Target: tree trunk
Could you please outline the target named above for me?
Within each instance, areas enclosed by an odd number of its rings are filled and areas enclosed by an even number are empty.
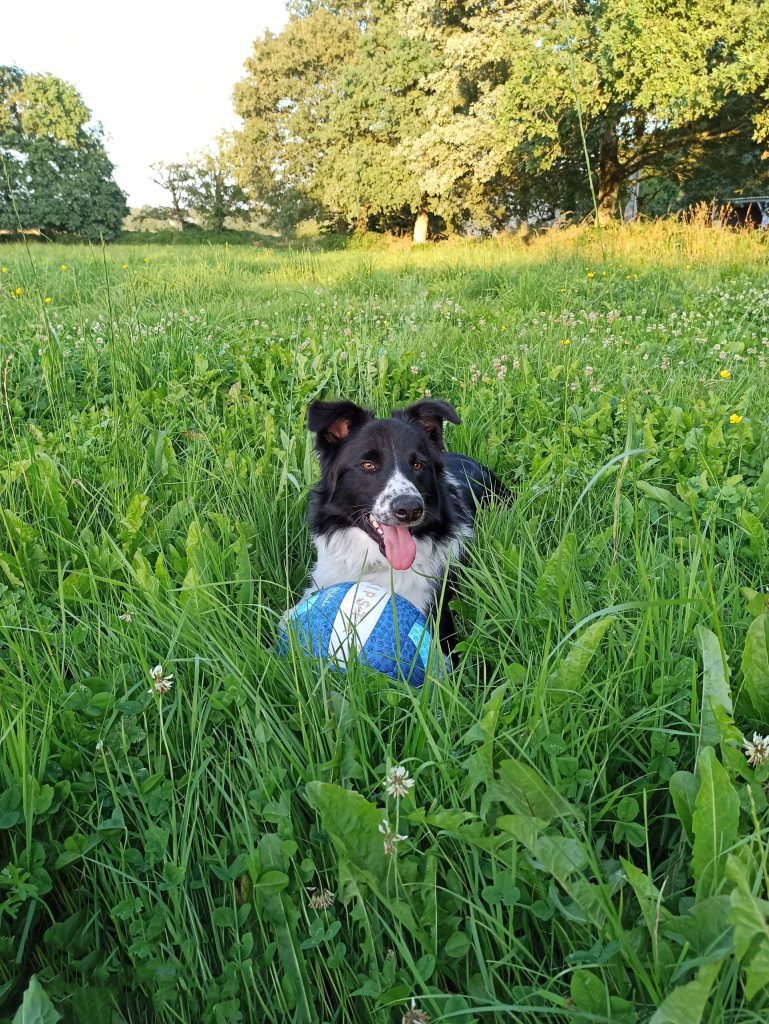
[[[625,223],[635,221],[638,215],[638,198],[640,186],[640,170],[636,170],[632,174],[628,183],[628,189],[629,193],[628,200],[624,210],[623,219]]]
[[[618,137],[612,125],[605,132],[601,142],[598,163],[598,219],[599,223],[610,221],[616,216],[619,199],[619,192],[622,181],[622,167],[619,161],[618,148]]]
[[[423,244],[428,241],[429,213],[423,205],[418,212],[415,221],[413,232],[413,240],[414,244]]]
[[[171,200],[172,218],[175,223],[176,227],[179,232],[183,232],[184,228],[184,211],[181,206],[182,198],[177,190],[171,189]]]

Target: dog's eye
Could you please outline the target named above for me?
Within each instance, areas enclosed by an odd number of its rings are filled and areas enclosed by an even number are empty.
[[[377,466],[374,462],[370,461],[364,461],[361,463],[361,467],[364,471],[369,473],[377,471]]]
[[[418,461],[417,461],[412,464],[412,468],[413,470],[418,472],[419,471],[423,468],[423,463]]]

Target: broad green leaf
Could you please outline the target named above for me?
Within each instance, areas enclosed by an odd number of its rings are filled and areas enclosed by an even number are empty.
[[[362,795],[332,784],[314,781],[307,784],[306,795],[309,804],[319,813],[323,827],[329,834],[340,853],[369,880],[384,884],[388,873],[388,859],[383,850],[383,840],[378,828],[384,817],[383,811],[365,799]]]
[[[764,528],[760,520],[747,509],[742,508],[737,510],[736,515],[737,522],[747,535],[752,546],[760,549],[766,547],[766,536]]]
[[[0,829],[4,829],[11,828],[23,819],[22,802],[22,791],[20,786],[14,786],[0,794]]]
[[[685,914],[673,917],[663,915],[660,919],[659,932],[664,936],[675,940],[680,946],[689,945],[689,956],[699,958],[706,961],[733,954],[733,936],[729,918],[731,906],[729,896],[719,895],[695,902]]]
[[[754,895],[745,866],[739,858],[733,855],[727,861],[727,875],[735,886],[730,896],[731,908],[730,919],[734,927],[734,952],[745,974],[745,994],[749,1000],[769,983],[769,902]]]
[[[711,990],[721,968],[723,959],[713,963],[705,964],[700,967],[694,980],[677,987],[665,998],[651,1018],[649,1024],[700,1024]]]
[[[412,934],[424,942],[424,935],[414,916],[413,902],[393,897],[388,888],[388,876],[394,859],[384,853],[383,835],[378,831],[384,816],[382,811],[359,794],[332,784],[315,781],[308,783],[305,791],[308,802],[319,814],[323,827],[332,839],[338,856],[358,883],[365,883]],[[389,823],[394,830],[394,821]]]
[[[253,602],[254,594],[253,575],[245,530],[241,526],[235,546],[236,560],[236,601],[242,607],[247,607]]]
[[[753,620],[747,632],[742,662],[742,669],[745,688],[756,712],[763,721],[769,721],[769,614],[763,613]]]
[[[649,877],[635,865],[623,858],[619,858],[623,869],[636,897],[645,922],[650,934],[655,935],[660,922],[670,917],[670,912],[663,904],[662,894]]]
[[[62,579],[60,591],[62,599],[67,602],[77,602],[88,598],[92,593],[95,582],[93,575],[86,570],[75,570],[67,576]]]
[[[722,707],[730,721],[733,713],[733,706],[724,659],[719,641],[715,634],[699,624],[696,631],[703,658],[703,681],[699,743],[701,747],[717,745],[724,738],[722,725],[718,721],[715,708]]]
[[[561,703],[569,699],[570,693],[579,690],[584,674],[606,631],[613,621],[613,616],[608,616],[591,623],[572,643],[568,653],[548,677],[547,684],[549,695],[554,703]]]
[[[445,954],[450,957],[457,958],[464,956],[471,945],[470,941],[466,933],[458,930],[451,935],[443,947]]]
[[[538,837],[535,842],[532,849],[532,855],[541,865],[544,869],[559,881],[564,881],[574,874],[583,869],[588,863],[588,856],[584,845],[575,838],[546,834]]]
[[[514,836],[527,849],[532,850],[537,839],[547,826],[547,822],[532,817],[528,814],[518,815],[501,815],[496,821],[497,828]]]
[[[496,825],[502,831],[510,833],[525,847],[535,862],[553,876],[575,904],[568,909],[579,914],[579,921],[590,921],[599,928],[604,927],[606,915],[604,907],[606,897],[601,884],[592,882],[581,874],[577,874],[588,862],[588,855],[584,844],[575,839],[555,834],[543,834],[547,823],[527,815],[504,815],[497,819]]]
[[[261,891],[268,890],[273,893],[277,893],[287,888],[290,880],[287,874],[279,870],[272,869],[267,871],[260,875],[253,886]]]
[[[11,567],[14,560],[11,556],[5,553],[0,553],[0,568],[10,584],[14,587],[23,588],[25,583],[18,577],[14,571],[15,566]]]
[[[277,942],[277,948],[282,972],[292,991],[292,1002],[295,1006],[293,1017],[294,1024],[309,1024],[317,1018],[312,1002],[311,990],[304,958],[296,931],[295,909],[288,896],[279,891],[280,886],[266,885],[259,890],[259,898],[263,906],[262,917],[272,926]],[[287,876],[289,861],[285,842],[275,833],[265,833],[259,842],[257,850],[259,863],[265,871],[260,874],[260,878],[270,877],[274,879],[279,875]]]
[[[201,611],[209,606],[210,602],[209,591],[200,577],[197,569],[192,565],[187,571],[181,585],[179,596],[179,601],[182,608],[192,612]]]
[[[448,997],[443,1005],[443,1019],[452,1024],[473,1024],[478,1018],[474,1015],[468,1002],[462,995],[455,994]]]
[[[509,758],[500,764],[497,783],[493,787],[493,798],[507,805],[514,814],[531,816],[547,823],[555,819],[582,819],[582,813],[562,797],[553,786],[546,782],[536,770],[524,762]]]
[[[113,1014],[114,1001],[112,991],[107,988],[96,987],[92,984],[77,988],[73,991],[71,1003],[74,1021],[86,1021],[90,1024],[112,1024],[114,1019]]]
[[[634,797],[626,796],[621,799],[616,812],[617,819],[622,822],[634,822],[638,816],[640,810],[640,806],[638,802]]]
[[[690,515],[690,511],[687,504],[665,489],[651,484],[644,480],[637,480],[638,489],[654,500],[659,502],[665,506],[671,513],[686,516]]]
[[[753,490],[753,496],[757,506],[758,516],[762,519],[769,519],[769,459],[767,459],[764,464],[762,472]]]
[[[755,617],[765,612],[769,612],[769,596],[765,593],[759,592],[747,587],[742,587],[741,592],[746,602],[746,606],[748,611],[751,616]]]
[[[555,612],[559,610],[564,598],[570,587],[573,579],[576,562],[576,544],[574,534],[569,533],[563,539],[548,560],[537,583],[535,593],[536,598],[548,611]]]
[[[494,689],[483,707],[480,720],[464,737],[464,742],[482,741],[480,746],[466,758],[464,768],[466,775],[464,794],[465,798],[469,797],[481,783],[488,788],[493,782],[494,773],[493,758],[494,740],[502,704],[509,688],[504,684]]]
[[[175,470],[177,463],[176,453],[168,436],[164,431],[158,430],[152,435],[148,449],[152,474],[159,479],[163,479]]]
[[[160,590],[160,582],[153,571],[151,565],[143,554],[137,550],[134,554],[132,562],[132,571],[134,580],[141,591],[148,596],[157,597]]]
[[[692,857],[692,867],[698,899],[716,894],[723,879],[726,858],[736,842],[739,818],[739,799],[727,772],[720,763],[713,747],[704,747],[698,758],[698,771],[700,786],[696,797],[692,825],[694,838]]]
[[[13,1024],[54,1024],[61,1019],[61,1015],[56,1009],[35,976],[33,975],[25,992],[22,1003],[13,1019]]]
[[[578,1009],[597,1016],[606,1015],[609,1002],[609,995],[604,980],[588,969],[579,969],[572,974],[570,985],[570,992],[573,1003]]]
[[[134,495],[130,501],[124,517],[122,519],[118,536],[121,542],[125,547],[129,546],[142,526],[144,515],[150,500],[147,494],[140,493]]]

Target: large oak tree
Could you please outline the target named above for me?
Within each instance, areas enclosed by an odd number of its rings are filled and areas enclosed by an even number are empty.
[[[296,0],[285,31],[256,41],[245,79],[236,87],[236,108],[244,120],[237,147],[241,178],[262,202],[292,214],[323,209],[361,227],[373,222],[383,227],[410,218],[421,238],[430,212],[456,225],[472,221],[487,228],[505,224],[511,216],[567,209],[583,215],[595,204],[603,216],[615,216],[630,186],[651,192],[661,182],[681,196],[701,197],[709,187],[723,194],[767,184],[760,145],[769,134],[769,0],[529,0],[372,0],[368,5]]]
[[[92,238],[110,238],[118,233],[127,210],[124,194],[114,180],[112,164],[105,151],[101,126],[92,123],[91,114],[74,86],[48,74],[28,74],[15,67],[0,67],[0,228],[6,230],[39,230],[45,234],[70,233]]]

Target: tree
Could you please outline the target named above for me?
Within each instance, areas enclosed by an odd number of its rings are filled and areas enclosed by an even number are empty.
[[[441,57],[431,42],[407,34],[399,16],[385,14],[370,22],[358,39],[354,55],[337,78],[334,89],[335,101],[321,132],[321,155],[313,188],[323,204],[364,226],[372,216],[385,225],[404,216],[411,223],[415,242],[426,242],[430,212],[447,216],[451,208],[441,204],[442,196],[428,185],[412,156],[413,143],[429,128],[425,113],[427,96],[420,83],[436,68]]]
[[[184,229],[186,216],[188,210],[188,192],[191,180],[190,168],[187,164],[176,162],[155,162],[150,166],[153,173],[152,181],[169,193],[171,201],[170,209],[171,219],[181,233]]]
[[[601,218],[613,216],[630,191],[651,194],[655,180],[683,198],[706,187],[708,164],[722,163],[716,180],[731,192],[745,176],[761,180],[759,142],[769,139],[769,0],[580,0],[372,0],[367,4],[328,0],[293,0],[287,29],[257,41],[244,80],[235,89],[236,108],[244,122],[237,144],[239,172],[254,194],[275,211],[313,205],[359,226],[388,227],[411,219],[417,240],[424,239],[430,214],[456,227],[471,221],[483,228],[503,227],[514,216],[551,216],[560,209],[582,216],[597,206]],[[734,161],[719,160],[730,151]]]
[[[349,13],[330,10],[320,5],[307,5],[309,13],[291,17],[283,31],[277,35],[268,32],[254,43],[252,54],[246,62],[246,75],[234,88],[235,111],[243,120],[243,126],[235,138],[234,153],[239,181],[262,207],[273,222],[285,221],[285,210],[292,209],[297,217],[324,214],[315,186],[318,166],[323,157],[322,134],[334,100],[334,83],[337,75],[353,55],[355,42],[360,30],[356,21]]]
[[[74,86],[51,75],[28,74],[17,68],[1,67],[0,75],[0,228],[7,230],[40,230],[43,234],[72,233],[91,238],[112,238],[118,233],[127,210],[124,194],[114,181],[112,164],[105,151],[101,126],[91,124],[91,114]]]
[[[594,189],[600,216],[615,216],[622,188],[632,179],[684,173],[694,150],[705,159],[737,131],[760,131],[766,105],[769,76],[769,2],[765,0],[726,0],[718,5],[709,0],[604,0],[596,4],[577,0],[527,0],[506,5],[512,31],[508,34],[508,76],[498,100],[498,142],[509,148],[505,164],[514,174],[517,166],[530,175],[548,172],[583,148],[580,125],[594,172]],[[742,123],[737,125],[724,115],[740,98],[749,101],[742,105]]]
[[[217,141],[216,148],[203,151],[187,168],[189,176],[186,191],[190,206],[197,212],[203,215],[211,229],[221,232],[226,218],[248,214],[250,210],[249,199],[242,187],[235,180],[227,140],[223,138]]]

